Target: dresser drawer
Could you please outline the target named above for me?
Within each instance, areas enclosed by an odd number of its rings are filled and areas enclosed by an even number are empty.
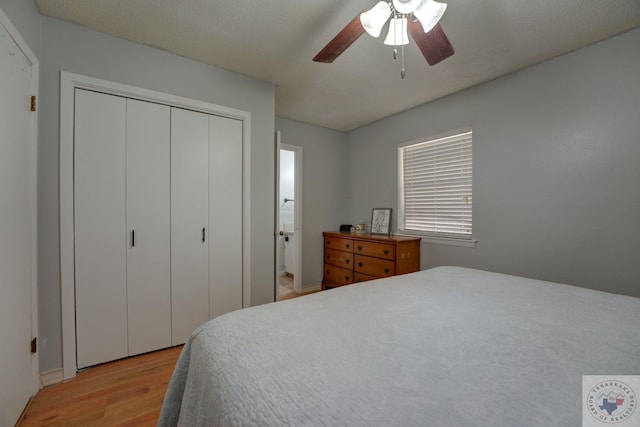
[[[353,271],[335,266],[330,264],[324,264],[324,270],[323,277],[325,281],[332,282],[340,285],[344,285],[353,283]]]
[[[367,233],[358,233],[327,231],[323,234],[324,251],[322,288],[327,289],[345,285],[419,271],[420,263],[420,237],[378,235]]]
[[[324,244],[325,248],[349,252],[353,252],[353,246],[354,242],[350,239],[339,238],[333,237],[325,237]]]
[[[354,242],[354,253],[381,258],[389,260],[395,260],[396,255],[395,250],[395,245],[380,243],[362,241]]]
[[[330,264],[347,269],[353,269],[353,255],[352,253],[335,250],[326,248],[325,251],[325,263]]]
[[[368,257],[369,256],[356,255],[354,261],[354,267],[356,272],[362,273],[370,276],[381,277],[387,277],[395,275],[395,262],[378,258]]]
[[[358,283],[373,280],[378,279],[378,277],[372,276],[357,272],[355,272],[354,275],[354,283]]]

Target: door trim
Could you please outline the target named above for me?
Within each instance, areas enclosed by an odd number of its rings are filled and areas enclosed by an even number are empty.
[[[30,269],[31,281],[31,338],[38,338],[38,256],[37,211],[38,207],[37,192],[37,187],[38,123],[38,109],[31,114],[30,129],[31,136],[30,141],[29,165],[30,189],[31,219],[30,217],[31,229],[30,243],[31,249]],[[39,101],[39,62],[36,56],[1,8],[0,11],[0,23],[15,42],[31,65],[31,95],[36,96],[36,100]],[[32,354],[32,388],[34,396],[40,387],[39,358],[39,352]]]
[[[96,91],[114,95],[172,106],[240,120],[243,122],[243,284],[243,308],[251,306],[251,268],[250,165],[251,113],[210,103],[77,74],[61,71],[60,78],[60,142],[59,161],[60,185],[59,192],[60,214],[60,263],[62,327],[63,367],[65,380],[75,376],[77,367],[76,354],[75,311],[74,208],[73,179],[74,171],[73,160],[74,140],[74,94],[76,88]]]

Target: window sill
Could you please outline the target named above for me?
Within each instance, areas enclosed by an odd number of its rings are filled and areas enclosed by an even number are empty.
[[[478,241],[475,239],[467,239],[447,237],[437,237],[429,235],[425,235],[404,233],[399,232],[394,235],[416,237],[422,237],[422,243],[437,244],[462,247],[475,248]]]

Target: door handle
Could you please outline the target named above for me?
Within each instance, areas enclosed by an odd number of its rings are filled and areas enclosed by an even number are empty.
[[[202,229],[202,243],[205,243],[206,239],[206,229],[204,226]]]
[[[131,246],[132,248],[135,247],[135,231],[136,230],[132,229],[131,234]]]

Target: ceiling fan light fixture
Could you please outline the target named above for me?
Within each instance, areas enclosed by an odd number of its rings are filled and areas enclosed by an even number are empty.
[[[399,17],[395,17],[390,20],[389,30],[386,38],[384,42],[385,45],[396,46],[407,45],[409,42],[407,31],[407,19],[404,15]]]
[[[446,10],[448,4],[434,1],[435,0],[425,0],[413,13],[420,22],[425,33],[429,32],[439,22]]]
[[[415,11],[425,0],[393,0],[393,5],[395,10],[400,13],[406,15],[411,13]]]
[[[389,21],[389,31],[384,41],[385,45],[393,46],[394,59],[402,59],[401,77],[405,77],[404,56],[404,45],[409,44],[408,32],[429,65],[433,66],[453,55],[455,51],[442,28],[438,22],[448,5],[432,0],[377,0],[374,6],[359,13],[313,58],[313,62],[330,63],[337,58],[363,34],[367,33],[374,37],[379,37],[388,19]]]
[[[368,34],[374,37],[379,37],[384,25],[391,14],[391,9],[388,3],[384,1],[380,1],[373,7],[360,15],[360,20],[363,27]]]

